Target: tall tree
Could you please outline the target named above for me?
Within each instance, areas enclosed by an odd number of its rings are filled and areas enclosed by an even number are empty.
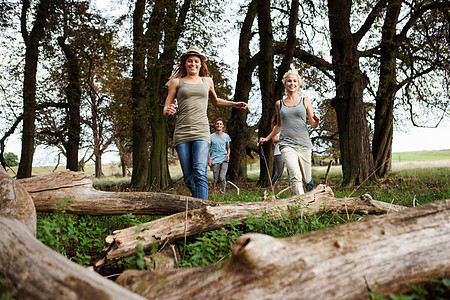
[[[262,113],[258,129],[258,134],[261,136],[266,136],[270,133],[271,125],[271,117],[273,116],[275,108],[274,91],[275,82],[274,63],[274,57],[272,23],[270,11],[270,0],[260,0],[257,7],[258,13],[258,26],[260,42],[260,56],[258,64],[259,78],[261,93]],[[266,143],[261,146],[262,153],[260,163],[260,183],[265,186],[269,185],[271,178],[270,174],[273,166],[273,147],[272,143]]]
[[[368,178],[373,174],[374,167],[370,144],[369,131],[367,120],[367,114],[363,99],[363,92],[366,88],[368,83],[368,77],[361,72],[359,64],[359,57],[357,51],[357,47],[363,36],[364,31],[359,31],[353,34],[351,28],[351,12],[352,0],[328,0],[328,11],[331,41],[331,52],[333,64],[333,71],[335,75],[336,95],[331,104],[335,109],[337,113],[337,119],[339,130],[340,147],[342,160],[342,168],[344,181],[351,186],[362,182]]]
[[[62,7],[63,15],[63,35],[57,39],[67,61],[66,66],[68,77],[68,83],[66,87],[66,93],[68,107],[66,120],[67,140],[63,141],[64,148],[66,149],[66,168],[72,171],[78,171],[79,167],[78,160],[78,154],[81,130],[81,120],[80,113],[81,99],[80,66],[78,50],[76,45],[66,43],[68,36],[69,16],[67,4],[64,2]]]
[[[135,6],[133,16],[133,51],[132,84],[132,125],[132,159],[133,169],[131,182],[132,186],[139,187],[146,187],[148,179],[148,162],[149,158],[148,153],[148,137],[147,128],[148,120],[146,112],[147,111],[145,89],[145,68],[146,44],[144,29],[144,16],[146,4],[146,0],[137,0]],[[162,1],[156,1],[157,5],[162,5]]]
[[[429,90],[425,84],[421,84],[419,79],[433,73],[438,73],[438,77],[448,72],[448,64],[449,58],[448,43],[444,43],[448,36],[449,20],[445,18],[445,13],[450,6],[449,1],[414,1],[409,5],[399,0],[392,0],[388,2],[381,34],[381,40],[379,46],[375,49],[380,58],[379,65],[379,83],[377,93],[375,98],[376,102],[372,148],[376,174],[381,177],[391,172],[392,145],[394,120],[394,108],[398,92],[403,88],[407,89],[410,83],[414,81],[424,90]],[[416,102],[423,103],[436,107],[443,104],[440,99],[439,104],[433,103],[433,91],[425,93],[419,93],[413,92],[416,98]],[[398,20],[402,11],[407,16],[407,20]],[[421,96],[426,94],[425,99]]]
[[[296,49],[296,31],[298,20],[299,1],[293,0],[285,10],[289,17],[289,23],[286,30],[286,38],[281,34],[286,41],[282,43],[284,47],[275,47],[272,23],[270,1],[252,1],[248,7],[248,11],[241,30],[239,49],[240,56],[235,98],[241,100],[248,101],[249,94],[251,87],[251,76],[256,66],[258,66],[258,74],[261,90],[262,115],[258,127],[258,136],[265,136],[271,131],[271,119],[275,111],[275,101],[281,99],[284,92],[284,87],[281,80],[284,73],[288,71]],[[246,123],[246,114],[233,110],[228,126],[230,135],[232,139],[231,146],[231,155],[229,171],[232,179],[246,173],[241,170],[247,167],[242,163],[249,141]],[[267,186],[269,183],[273,166],[272,161],[273,143],[266,143],[261,146],[260,175],[260,184]],[[251,57],[249,45],[251,40],[255,33],[251,30],[256,15],[258,19],[258,30],[260,39],[259,52]],[[275,74],[275,61],[281,58],[281,62],[276,70],[277,78]]]
[[[17,178],[26,178],[32,176],[32,166],[34,151],[35,121],[36,97],[36,77],[39,54],[39,50],[40,42],[43,37],[50,10],[50,0],[41,0],[37,5],[35,17],[31,32],[28,31],[30,0],[24,0],[22,5],[21,22],[21,32],[26,46],[24,75],[23,96],[23,123],[22,144],[21,157],[18,170]]]
[[[258,61],[256,56],[252,57],[250,49],[250,42],[253,35],[252,26],[257,13],[257,6],[258,0],[252,0],[248,6],[244,21],[240,30],[239,47],[239,53],[238,70],[234,98],[239,101],[248,102],[250,92],[252,85],[252,74],[256,66]],[[231,138],[231,152],[228,172],[228,176],[230,180],[246,178],[246,149],[249,143],[249,134],[247,124],[247,111],[233,108],[231,116],[227,123],[227,131]]]
[[[167,135],[167,120],[162,114],[162,107],[164,100],[164,87],[172,69],[172,65],[177,53],[177,46],[191,1],[187,0],[179,7],[174,0],[163,0],[155,1],[152,7],[146,8],[146,1],[137,0],[133,16],[133,78],[132,82],[133,140],[133,161],[132,186],[142,188],[150,188],[163,189],[167,187],[169,178],[167,151],[168,142]],[[146,25],[144,17],[147,9],[153,9]],[[151,124],[151,136],[148,128],[148,124]],[[149,145],[151,145],[151,151],[149,156]],[[160,53],[161,44],[163,49]],[[148,143],[151,137],[152,142]]]
[[[165,85],[172,71],[173,62],[176,58],[178,42],[181,36],[189,9],[191,5],[191,0],[185,0],[180,8],[175,1],[166,1],[166,12],[162,22],[165,35],[163,43],[163,50],[158,61],[156,55],[152,55],[147,64],[149,71],[147,81],[149,90],[150,110],[151,117],[150,121],[151,125],[152,141],[152,145],[150,154],[149,183],[153,189],[164,189],[168,187],[170,176],[168,166],[168,157],[167,153],[168,145],[168,137],[167,133],[168,127],[167,118],[161,113],[166,94]],[[152,43],[150,49],[153,54],[157,53],[158,47],[158,43]],[[158,34],[153,31],[152,35]]]

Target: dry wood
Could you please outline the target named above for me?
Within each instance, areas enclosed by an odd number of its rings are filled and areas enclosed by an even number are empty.
[[[18,180],[24,187],[32,197],[37,211],[44,212],[50,212],[54,210],[56,205],[60,205],[63,201],[69,199],[75,201],[69,205],[73,209],[66,212],[83,215],[114,215],[130,213],[136,214],[159,215],[167,215],[183,211],[185,210],[185,204],[188,199],[191,209],[217,205],[213,202],[190,197],[164,193],[144,192],[111,192],[99,191],[93,188],[91,180],[82,172],[63,171],[65,172],[57,172],[42,176],[28,178]]]
[[[183,269],[161,272],[139,271],[125,271],[116,282],[150,299],[362,299],[369,298],[368,289],[376,287],[376,293],[383,293],[385,297],[390,293],[401,293],[408,289],[407,283],[417,284],[425,282],[432,278],[448,278],[450,274],[450,200],[445,200],[381,216],[370,216],[361,221],[293,237],[280,239],[258,234],[247,234],[240,237],[234,245],[232,258],[206,267]]]
[[[36,239],[22,223],[16,220],[0,216],[0,278],[9,280],[16,288],[15,294],[18,299],[143,299],[143,298],[104,278],[93,270],[86,269],[77,264],[72,262],[60,254],[48,248]]]
[[[36,215],[32,199],[21,185],[12,180],[1,166],[0,169],[0,279],[6,279],[12,286],[7,288],[0,286],[1,293],[14,291],[16,299],[143,299],[143,298],[104,278],[92,270],[86,269],[70,261],[60,254],[48,248],[35,238]]]
[[[0,165],[0,216],[16,219],[25,225],[33,235],[36,235],[36,211],[30,196],[24,188],[8,175],[4,168]]]
[[[187,213],[179,213],[136,226],[116,231],[105,239],[108,245],[105,257],[96,263],[96,267],[113,262],[118,259],[133,255],[138,244],[142,245],[144,250],[149,249],[156,244],[171,242],[184,237],[229,226],[233,220],[244,221],[253,213],[270,212],[278,213],[281,211],[288,212],[291,207],[302,206],[301,211],[304,215],[315,214],[324,211],[334,211],[343,213],[372,214],[381,214],[404,209],[403,207],[373,200],[369,195],[351,198],[335,199],[331,188],[320,185],[313,190],[299,197],[276,200],[268,197],[269,201],[257,202],[237,202],[230,204],[191,210]]]

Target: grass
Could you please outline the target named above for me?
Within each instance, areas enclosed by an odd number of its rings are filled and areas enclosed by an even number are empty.
[[[293,218],[297,208],[293,207],[289,213],[281,212],[282,218],[276,218],[270,213],[250,217],[246,222],[236,222],[229,227],[189,237],[186,244],[182,241],[174,241],[183,255],[177,267],[188,267],[205,266],[230,257],[235,239],[248,231],[266,234],[276,237],[284,237],[306,233],[315,230],[323,229],[358,220],[363,216],[356,215],[344,216],[333,212],[305,217],[300,214]],[[63,254],[70,259],[84,266],[90,266],[101,257],[106,237],[115,230],[147,222],[158,217],[126,215],[120,216],[81,216],[68,214],[64,211],[70,210],[70,200],[58,206],[59,210],[54,213],[38,213],[38,238],[47,245]],[[450,167],[439,167],[435,168],[421,168],[395,171],[385,179],[374,182],[368,182],[357,189],[353,190],[341,186],[342,174],[337,170],[332,170],[329,175],[328,182],[337,197],[356,196],[367,193],[377,200],[408,206],[419,205],[434,201],[450,198],[449,179]],[[239,196],[234,188],[229,186],[225,197],[211,190],[210,201],[261,201],[265,194],[270,195],[269,189],[259,187],[256,180],[249,180],[236,183],[242,188]],[[156,248],[145,251],[137,246],[135,255],[125,258],[114,264],[101,268],[98,272],[105,276],[120,273],[129,268],[148,269],[150,264],[144,260],[144,256],[155,252]],[[128,178],[115,181],[112,177],[95,182],[98,189],[102,186],[127,183]],[[323,182],[326,170],[322,168],[312,171],[316,184]],[[275,194],[289,184],[285,175],[280,180],[275,190]],[[188,191],[180,181],[172,192],[182,194]],[[446,289],[447,279],[439,279],[438,290]],[[372,299],[383,299],[374,289]],[[282,196],[286,197],[290,196],[290,191],[286,191]],[[390,299],[408,299],[406,298],[394,298]]]
[[[346,197],[350,195],[355,196],[366,194],[370,194],[373,199],[386,202],[409,207],[435,201],[446,199],[450,199],[450,188],[449,183],[450,175],[450,167],[436,167],[434,168],[425,168],[405,169],[392,172],[387,178],[374,182],[367,182],[356,189],[351,189],[339,186],[343,176],[338,173],[330,173],[328,183],[332,188],[337,198]],[[318,178],[321,175],[317,173]]]
[[[450,150],[434,150],[432,151],[420,151],[402,152],[392,153],[392,161],[395,162],[418,161],[427,161],[446,160],[450,160]]]
[[[56,213],[38,213],[37,236],[46,245],[62,253],[70,259],[84,266],[90,266],[101,257],[106,237],[115,230],[147,222],[155,218],[154,216],[137,216],[130,214],[119,216],[79,216],[66,213],[70,208],[70,200],[59,205]],[[331,227],[344,223],[354,221],[362,216],[345,217],[334,213],[313,216],[292,218],[286,216],[281,219],[274,218],[269,214],[250,218],[246,223],[236,223],[230,227],[190,237],[186,245],[182,242],[175,242],[185,255],[179,263],[181,267],[203,266],[230,257],[233,243],[237,237],[249,231],[262,233],[277,237],[290,236]],[[407,206],[420,205],[430,202],[450,198],[449,179],[450,167],[417,168],[396,170],[386,178],[375,182],[368,182],[354,190],[341,186],[342,174],[339,167],[335,167],[330,171],[327,183],[332,187],[336,197],[356,196],[368,193],[376,200]],[[265,195],[271,195],[269,188],[262,188],[256,185],[259,174],[259,164],[249,165],[249,179],[237,183],[240,188],[240,195],[229,184],[226,196],[211,190],[210,201],[260,201]],[[103,275],[117,274],[128,268],[146,269],[148,265],[142,258],[156,250],[144,251],[138,248],[134,256],[125,259],[98,271]],[[116,177],[112,166],[106,166],[103,171],[110,170],[113,175],[99,180],[93,180],[95,187],[127,185],[131,179]],[[427,157],[442,158],[449,154],[449,150],[443,151],[421,151],[407,157],[417,160]],[[316,184],[324,182],[326,167],[315,167],[312,172]],[[181,194],[189,194],[181,180],[170,192]],[[287,174],[279,180],[275,189],[276,194],[288,185]],[[38,167],[34,174],[46,174],[52,171],[54,167]],[[171,167],[171,175],[178,179],[181,175],[181,171],[177,165]],[[287,197],[291,195],[288,189],[280,197]],[[211,180],[211,174],[207,177]]]

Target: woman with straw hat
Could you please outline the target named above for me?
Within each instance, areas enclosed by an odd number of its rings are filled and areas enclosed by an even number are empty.
[[[207,167],[210,147],[210,133],[209,124],[207,116],[208,97],[214,106],[223,107],[230,107],[246,109],[248,105],[244,102],[234,102],[218,98],[215,92],[213,80],[209,75],[207,67],[205,63],[206,57],[198,47],[192,46],[184,53],[179,58],[179,63],[175,68],[173,73],[168,82],[169,89],[163,110],[163,115],[173,115],[177,112],[177,117],[173,140],[180,162],[183,173],[185,183],[194,198],[208,199]]]

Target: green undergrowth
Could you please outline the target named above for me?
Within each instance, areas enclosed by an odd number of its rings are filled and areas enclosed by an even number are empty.
[[[450,199],[450,188],[449,184],[450,176],[450,167],[439,167],[435,168],[427,168],[407,169],[393,172],[386,178],[379,179],[376,181],[368,181],[356,188],[350,188],[339,186],[342,181],[342,176],[338,174],[330,176],[329,182],[337,198],[352,196],[357,196],[365,194],[370,194],[372,198],[376,200],[410,207],[445,199]]]
[[[72,200],[66,199],[59,205],[55,205],[55,211],[51,213],[37,213],[37,238],[46,245],[61,254],[83,266],[90,266],[100,258],[105,242],[105,237],[110,234],[115,230],[121,229],[141,224],[156,218],[151,216],[136,216],[132,214],[127,214],[119,216],[87,216],[70,214]]]
[[[441,300],[450,299],[450,278],[438,279],[440,280],[434,279],[430,280],[420,285],[407,284],[411,292],[403,294],[397,295],[391,293],[387,296],[381,293],[377,293],[377,287],[376,285],[370,288],[369,295],[371,300],[432,300]]]
[[[313,231],[332,227],[349,222],[358,220],[361,216],[345,216],[332,212],[314,215],[305,215],[301,212],[300,207],[290,207],[288,212],[280,210],[273,212],[251,213],[249,218],[245,222],[241,222],[230,220],[232,225],[226,228],[205,233],[189,238],[188,243],[178,242],[181,252],[185,254],[182,258],[179,267],[190,267],[205,266],[230,257],[233,245],[236,239],[243,234],[250,232],[269,235],[275,238],[284,238],[306,233]]]
[[[343,215],[331,212],[304,216],[297,207],[291,207],[288,212],[279,211],[271,213],[252,214],[244,223],[230,220],[233,225],[187,238],[186,243],[182,240],[172,244],[178,246],[181,257],[177,267],[191,267],[208,265],[230,257],[233,244],[238,237],[249,232],[265,234],[277,238],[283,238],[332,227],[345,223],[357,221],[365,216],[357,215]],[[105,245],[105,237],[117,230],[151,221],[162,216],[138,216],[130,214],[118,216],[85,216],[70,214],[72,200],[67,199],[56,208],[54,213],[38,213],[37,236],[43,243],[83,266],[91,266],[102,257]],[[331,172],[326,181],[332,188],[337,198],[370,194],[373,199],[406,206],[421,205],[430,202],[450,198],[449,183],[450,167],[402,170],[393,173],[387,178],[365,183],[356,189],[351,189],[341,185],[342,175],[338,172]],[[289,184],[285,176],[277,184],[272,192],[270,188],[259,187],[253,179],[237,183],[240,187],[239,196],[236,189],[228,185],[225,197],[211,189],[210,200],[218,202],[253,201],[260,201],[272,195],[276,195]],[[126,258],[99,271],[102,275],[119,273],[128,268],[148,269],[150,265],[143,257],[158,251],[156,246],[151,249],[143,249],[142,245],[138,245],[133,256]],[[110,180],[103,183],[97,181],[96,188],[103,189],[103,185],[108,185],[108,190],[122,191],[127,183],[119,182],[116,187]],[[325,172],[313,172],[315,184],[324,183]],[[279,195],[280,198],[290,197],[292,193],[288,190]],[[398,298],[393,297],[385,299],[423,299],[421,298]],[[170,192],[185,194],[185,190],[176,190]],[[441,280],[440,288],[447,288]],[[372,297],[378,297],[374,289]],[[185,188],[182,183],[178,186]]]

